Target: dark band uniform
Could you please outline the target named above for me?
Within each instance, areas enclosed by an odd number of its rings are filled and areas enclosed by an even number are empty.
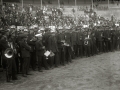
[[[27,39],[26,35],[21,35],[21,39],[22,37],[23,39],[21,42],[20,40],[21,53],[23,61],[22,71],[23,77],[26,77],[27,73],[28,75],[30,64],[30,55],[31,47],[27,44],[27,40],[24,40],[26,37]],[[26,75],[25,76],[25,74],[26,74]]]

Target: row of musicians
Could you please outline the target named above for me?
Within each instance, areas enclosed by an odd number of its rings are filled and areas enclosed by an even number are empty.
[[[100,52],[104,52],[116,50],[116,49],[120,44],[119,31],[112,30],[98,31],[99,30],[93,31],[86,31],[82,32],[81,30],[71,30],[67,29],[69,30],[57,30],[57,32],[50,32],[50,30],[46,30],[45,34],[42,36],[37,37],[31,34],[22,34],[15,38],[15,37],[11,35],[11,37],[7,38],[8,39],[3,38],[0,40],[1,52],[5,51],[8,47],[13,48],[14,52],[14,56],[11,58],[2,58],[3,60],[3,66],[6,67],[7,71],[6,69],[7,75],[6,73],[7,81],[9,81],[11,76],[14,79],[16,79],[16,73],[18,73],[22,72],[22,76],[26,77],[26,75],[29,75],[29,70],[30,66],[33,70],[36,70],[38,66],[38,71],[42,72],[43,67],[44,68],[47,70],[54,67],[58,67],[60,65],[64,65],[69,63],[76,57],[91,56],[99,53]],[[46,56],[43,54],[47,51],[48,51],[54,54],[51,56]],[[12,45],[12,47],[8,44],[11,43]]]

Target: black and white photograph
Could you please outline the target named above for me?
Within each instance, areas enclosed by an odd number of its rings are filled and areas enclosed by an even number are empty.
[[[0,90],[120,90],[120,0],[0,0]]]

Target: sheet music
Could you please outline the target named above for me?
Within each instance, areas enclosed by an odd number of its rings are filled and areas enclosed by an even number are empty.
[[[48,57],[50,55],[50,51],[47,51],[43,54]]]

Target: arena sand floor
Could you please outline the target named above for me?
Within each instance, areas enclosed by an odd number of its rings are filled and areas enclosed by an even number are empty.
[[[1,78],[2,81],[0,81],[0,90],[120,90],[120,51],[114,51],[116,52],[111,52],[97,55],[92,57],[86,58],[78,58],[73,60],[73,62],[68,65],[64,66],[60,66],[59,68],[55,68],[50,70],[46,70],[43,72],[42,73],[37,71],[32,72],[30,72],[34,74],[25,78],[19,76],[19,80],[15,81],[11,83],[7,83]]]

